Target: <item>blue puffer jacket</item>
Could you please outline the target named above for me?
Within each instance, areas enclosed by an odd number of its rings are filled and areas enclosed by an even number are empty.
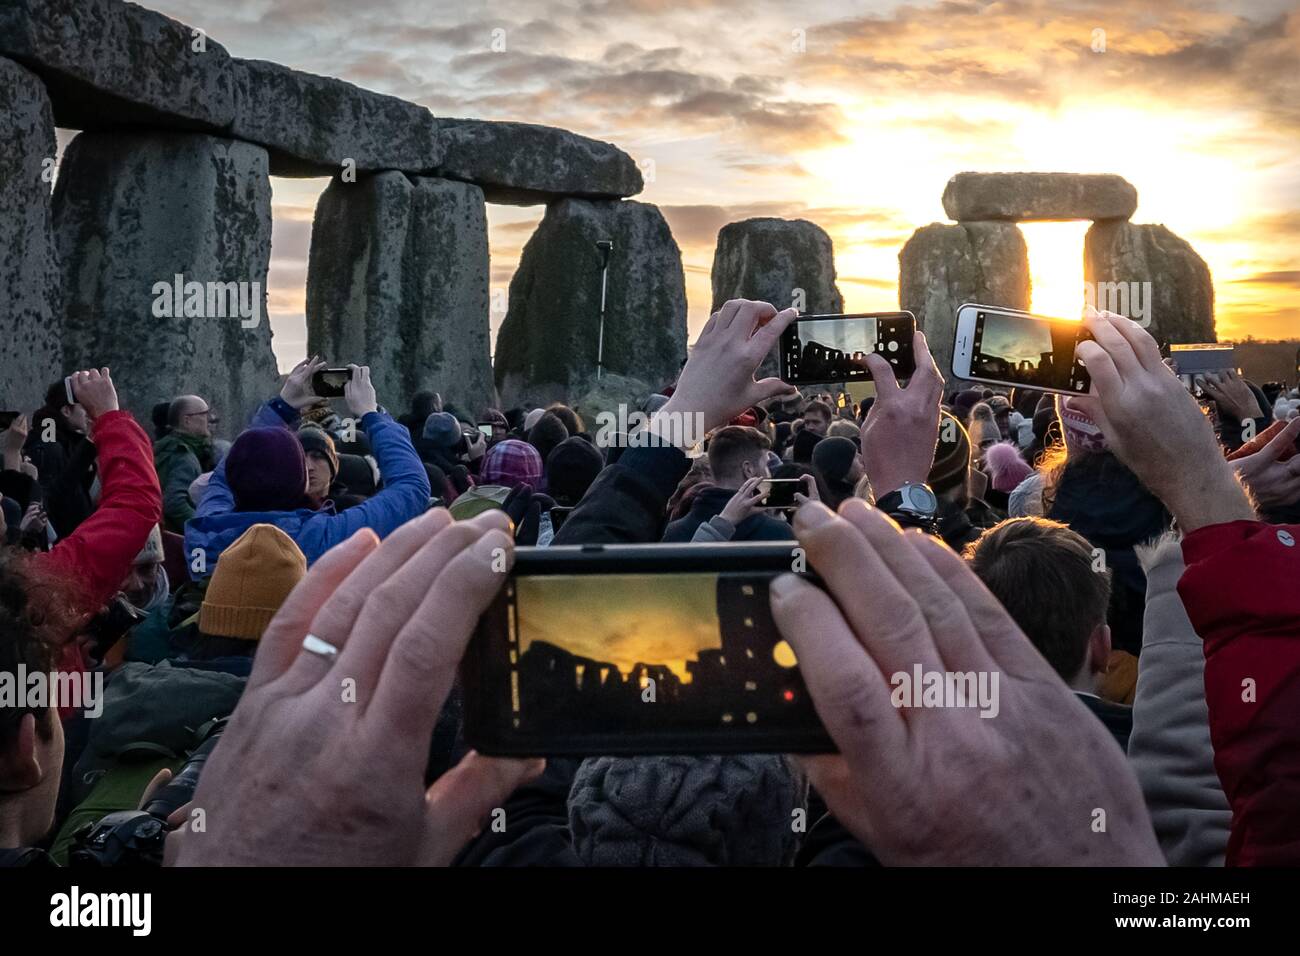
[[[427,509],[431,490],[425,469],[412,446],[407,429],[382,412],[370,412],[359,422],[368,438],[385,487],[363,503],[336,515],[332,509],[259,512],[236,512],[233,495],[226,480],[224,459],[215,470],[195,516],[186,523],[184,536],[191,577],[197,580],[210,576],[222,552],[252,525],[260,523],[274,524],[294,540],[305,555],[309,566],[331,548],[366,526],[382,538]],[[263,404],[254,415],[251,427],[296,427],[299,416],[296,410],[277,397]]]

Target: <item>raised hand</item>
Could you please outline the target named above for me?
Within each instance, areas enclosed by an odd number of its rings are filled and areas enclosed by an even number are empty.
[[[300,362],[291,370],[280,392],[280,398],[295,409],[303,409],[318,399],[313,390],[312,379],[316,372],[326,367],[328,363],[316,356],[310,356]]]
[[[423,781],[431,733],[477,619],[503,584],[513,553],[508,518],[497,510],[461,523],[440,508],[404,525],[382,542],[365,529],[321,557],[291,594],[264,633],[246,691],[202,775],[192,806],[205,812],[205,830],[181,830],[176,851],[168,840],[168,856],[178,865],[400,865],[448,863],[511,792],[542,769],[543,762],[484,758],[473,753],[426,790]],[[304,647],[308,633],[338,650],[336,658]]]
[[[674,393],[648,426],[663,439],[664,423],[685,420],[685,416],[698,416],[704,433],[720,427],[751,406],[778,395],[795,393],[798,389],[776,378],[754,379],[755,371],[779,341],[781,333],[797,318],[797,310],[789,309],[779,312],[771,304],[740,299],[728,301],[707,322],[678,380]]]
[[[73,392],[76,399],[92,420],[110,412],[119,410],[118,397],[110,375],[110,368],[106,368],[75,372],[72,376]]]
[[[919,483],[925,481],[933,465],[938,435],[944,380],[929,350],[924,333],[916,331],[912,340],[917,369],[906,387],[900,387],[888,361],[874,353],[866,357],[876,388],[876,397],[860,430],[864,466],[877,500],[907,482]]]
[[[772,607],[778,627],[794,649],[818,713],[841,753],[804,759],[813,782],[839,820],[887,865],[1157,865],[1163,862],[1136,778],[1106,729],[1088,713],[964,562],[942,542],[918,531],[903,532],[885,514],[853,498],[836,515],[817,503],[800,508],[794,521],[797,538],[829,591],[787,574],[772,583]],[[901,673],[911,681],[918,665],[924,673],[967,672],[984,676],[992,698],[963,706],[895,707],[890,678]]]
[[[1109,446],[1153,493],[1162,500],[1186,533],[1208,524],[1255,517],[1252,506],[1223,455],[1207,417],[1162,359],[1154,339],[1135,322],[1110,312],[1084,318],[1094,340],[1081,342],[1076,352],[1091,374],[1091,394],[1071,398],[1074,404],[1100,426]]]
[[[370,377],[370,370],[368,366],[349,365],[352,376],[345,386],[344,398],[353,416],[358,420],[368,413],[376,411],[378,407],[376,392]]]

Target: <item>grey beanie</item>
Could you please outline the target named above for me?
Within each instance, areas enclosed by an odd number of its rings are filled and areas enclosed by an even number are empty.
[[[587,866],[789,866],[798,850],[800,837],[794,826],[796,809],[806,809],[807,783],[781,755],[696,756],[671,756],[628,758],[601,757],[584,760],[576,775],[569,796],[569,822],[574,852]]]
[[[423,432],[423,438],[440,448],[451,448],[458,443],[462,434],[460,424],[454,415],[446,412],[436,412],[429,415],[424,423]]]

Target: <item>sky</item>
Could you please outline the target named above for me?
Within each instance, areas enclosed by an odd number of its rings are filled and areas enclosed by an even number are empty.
[[[915,228],[946,219],[940,201],[946,181],[958,171],[1118,172],[1139,190],[1135,223],[1162,223],[1190,242],[1208,262],[1215,282],[1220,339],[1300,337],[1300,1],[1098,0],[898,3],[881,0],[510,0],[443,3],[411,0],[146,0],[146,5],[202,29],[236,56],[268,59],[423,103],[439,116],[541,122],[617,143],[648,172],[642,200],[660,206],[684,255],[692,341],[708,317],[712,252],[722,224],[759,215],[810,219],[834,239],[838,280],[848,310],[896,309],[899,250]],[[275,179],[270,308],[278,361],[286,369],[304,353],[306,266],[314,204],[326,181]],[[1081,305],[1083,223],[1027,225],[1035,312],[1076,316]],[[489,206],[492,282],[499,303],[543,209]],[[505,312],[491,316],[494,335]]]
[[[709,574],[673,574],[656,576],[653,587],[644,575],[554,576],[523,577],[516,580],[520,652],[526,652],[533,641],[545,641],[580,656],[615,664],[625,679],[638,663],[668,666],[684,684],[692,681],[686,663],[697,658],[701,649],[721,647],[720,625],[717,613],[717,577]]]

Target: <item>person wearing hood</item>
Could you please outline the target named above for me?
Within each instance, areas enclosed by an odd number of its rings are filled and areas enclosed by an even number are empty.
[[[865,473],[863,462],[857,444],[847,437],[831,436],[819,441],[813,451],[811,465],[822,477],[827,496],[822,502],[832,510],[837,510],[842,502],[854,496],[855,488]]]
[[[210,576],[225,549],[253,524],[272,524],[288,534],[305,555],[309,564],[365,526],[382,538],[427,509],[430,493],[429,478],[404,429],[379,407],[367,366],[354,366],[344,395],[350,410],[368,436],[385,488],[366,501],[336,515],[330,505],[319,511],[311,507],[307,492],[309,481],[305,450],[291,427],[298,424],[297,410],[315,401],[310,379],[326,363],[310,357],[294,368],[278,397],[264,404],[254,416],[253,426],[241,434],[214,472],[198,510],[185,528],[185,552],[190,558],[190,574],[197,580]]]
[[[185,523],[193,516],[195,508],[188,491],[194,480],[214,467],[216,460],[211,432],[211,409],[201,397],[194,395],[176,397],[167,407],[167,432],[154,443],[154,459],[163,493],[165,526],[168,531],[183,533]]]
[[[67,537],[93,512],[98,491],[97,480],[96,448],[88,435],[91,429],[91,419],[82,403],[68,403],[64,381],[60,380],[48,388],[43,406],[33,414],[23,452],[35,467],[50,525],[61,539]]]

